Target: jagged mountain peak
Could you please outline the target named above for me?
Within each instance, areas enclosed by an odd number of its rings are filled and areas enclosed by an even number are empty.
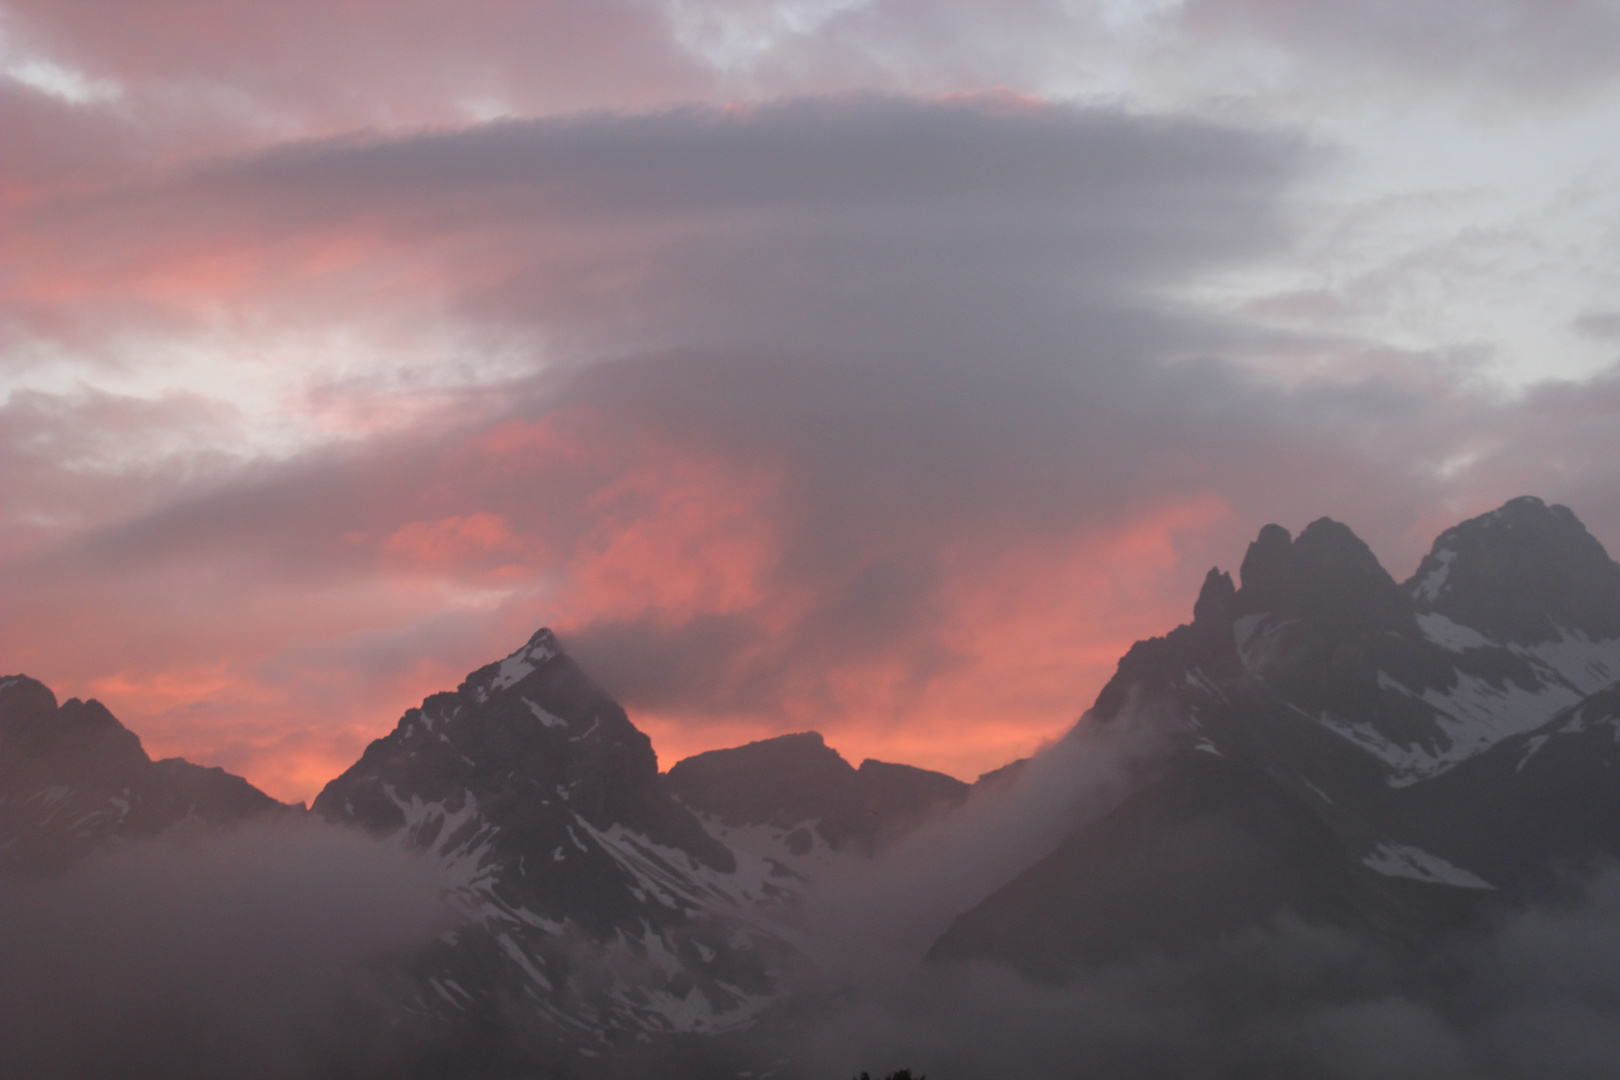
[[[1247,550],[1239,571],[1242,584],[1252,591],[1264,591],[1274,582],[1290,576],[1292,570],[1293,538],[1289,530],[1278,524],[1273,523],[1263,526]]]
[[[1444,531],[1403,588],[1421,613],[1435,613],[1498,642],[1523,645],[1560,639],[1568,631],[1593,639],[1620,637],[1620,568],[1569,508],[1526,495]]]
[[[1207,574],[1193,609],[1195,625],[1230,624],[1237,613],[1236,600],[1236,589],[1230,574],[1212,566]]]
[[[1350,528],[1324,517],[1295,538],[1280,526],[1267,525],[1247,550],[1236,592],[1218,569],[1209,571],[1190,625],[1132,646],[1090,713],[1105,722],[1131,703],[1186,695],[1199,686],[1220,686],[1223,702],[1235,692],[1263,697],[1221,737],[1201,729],[1189,739],[1219,749],[1223,739],[1248,738],[1257,716],[1279,705],[1297,722],[1304,719],[1370,756],[1387,783],[1400,786],[1439,774],[1505,738],[1533,729],[1547,715],[1613,682],[1620,673],[1620,570],[1568,509],[1525,497],[1444,532],[1414,580],[1398,586]]]
[[[469,921],[422,961],[432,984],[467,988],[454,998],[424,989],[419,1006],[447,1024],[474,1015],[604,1047],[616,1039],[669,1031],[721,1030],[745,1024],[773,995],[783,945],[747,920],[749,905],[783,894],[764,859],[738,856],[672,796],[659,772],[651,742],[566,653],[550,631],[540,630],[510,656],[472,672],[455,691],[430,695],[320,794],[312,809],[329,820],[359,825],[381,838],[420,852],[441,869],[454,904]]]
[[[71,698],[59,705],[54,694],[44,684],[23,675],[0,678],[0,754],[17,763],[25,762],[44,771],[91,772],[108,775],[132,768],[143,768],[151,764],[138,736],[116,719],[99,701]]]
[[[1312,522],[1296,539],[1278,524],[1265,525],[1247,551],[1240,569],[1241,588],[1236,591],[1236,611],[1243,614],[1264,612],[1282,615],[1316,615],[1334,613],[1394,623],[1409,615],[1409,607],[1395,581],[1383,568],[1369,547],[1346,525],[1325,517]]]
[[[547,662],[564,655],[553,632],[548,628],[542,627],[533,634],[524,645],[502,660],[488,664],[474,671],[458,686],[457,693],[482,701],[487,700],[490,694],[510,689]]]
[[[25,675],[0,677],[0,874],[48,875],[64,870],[100,847],[157,836],[185,818],[216,827],[263,813],[284,813],[291,809],[222,769],[201,767],[177,758],[153,763],[138,738],[98,701],[71,698],[59,705],[51,689]]]
[[[434,694],[404,714],[391,734],[373,742],[355,765],[329,784],[315,800],[314,810],[330,818],[355,821],[377,834],[392,834],[408,823],[411,802],[462,805],[470,800],[522,816],[559,800],[596,828],[623,824],[725,872],[734,866],[730,853],[686,815],[672,812],[658,782],[657,760],[650,739],[632,724],[624,710],[564,652],[550,629],[541,629],[508,657],[475,670],[452,692]]]
[[[1132,646],[1082,725],[1125,721],[1158,739],[1126,799],[959,920],[932,950],[935,958],[993,958],[1034,974],[1065,978],[1066,963],[1112,962],[1132,951],[1167,953],[1189,938],[1207,941],[1285,910],[1413,955],[1503,904],[1563,889],[1571,868],[1620,854],[1615,777],[1620,758],[1620,569],[1569,509],[1523,497],[1444,532],[1412,580],[1397,586],[1351,529],[1325,518],[1295,537],[1278,525],[1266,525],[1246,551],[1239,590],[1217,568],[1206,575],[1190,624]]]

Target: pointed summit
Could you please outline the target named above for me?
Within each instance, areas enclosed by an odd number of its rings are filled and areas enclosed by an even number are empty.
[[[468,1024],[469,1040],[505,1023],[545,1034],[539,1043],[588,1044],[587,1054],[604,1053],[615,1041],[671,1032],[715,1032],[746,1024],[772,998],[788,946],[747,920],[748,905],[781,893],[762,860],[745,861],[712,834],[667,789],[650,742],[619,705],[564,652],[550,630],[541,629],[511,655],[473,671],[455,691],[432,694],[404,717],[315,799],[314,813],[416,851],[440,872],[451,904],[467,921],[420,957],[414,1010],[447,1026]]]
[[[691,816],[671,805],[659,784],[656,758],[649,738],[632,724],[622,708],[562,651],[550,629],[541,629],[509,656],[471,672],[454,693],[436,693],[405,713],[392,733],[370,744],[361,759],[323,789],[312,809],[329,819],[358,823],[377,835],[391,835],[411,821],[410,800],[486,806],[511,830],[535,831],[534,814],[569,844],[564,821],[580,816],[595,829],[621,823],[720,870],[731,870],[731,853],[702,830]]]
[[[1620,569],[1569,508],[1526,496],[1513,499],[1496,510],[1464,522],[1443,532],[1403,589],[1423,612],[1440,614],[1497,642],[1523,645],[1558,639],[1569,630],[1595,640],[1620,636]]]
[[[1298,576],[1297,561],[1294,556],[1292,536],[1286,528],[1276,524],[1268,524],[1261,529],[1256,539],[1249,545],[1239,571],[1239,578],[1245,599],[1258,609],[1263,609],[1268,602],[1281,599],[1284,594],[1291,591]]]
[[[1302,616],[1332,615],[1336,619],[1350,618],[1359,623],[1396,624],[1409,617],[1409,604],[1367,545],[1345,525],[1325,517],[1312,523],[1292,541],[1287,530],[1277,525],[1266,525],[1247,551],[1240,572],[1242,586],[1236,596],[1239,612]]]
[[[1230,575],[1213,566],[1206,577],[1194,606],[1194,623],[1201,625],[1229,624],[1236,613],[1236,589]]]

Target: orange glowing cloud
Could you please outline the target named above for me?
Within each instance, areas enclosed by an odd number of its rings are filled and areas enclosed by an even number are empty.
[[[779,546],[769,506],[773,482],[761,472],[730,468],[715,460],[668,459],[617,479],[594,493],[585,504],[596,525],[581,541],[571,561],[572,598],[569,607],[575,618],[635,618],[647,613],[666,621],[748,610],[765,603],[763,580]]]
[[[399,528],[383,544],[384,552],[419,563],[449,565],[483,558],[491,554],[516,553],[523,549],[503,516],[481,511],[463,516],[452,516],[432,521],[411,521]]]
[[[1242,132],[1084,112],[1008,97],[812,101],[629,117],[599,116],[290,145],[7,214],[1,311],[79,348],[85,364],[137,369],[152,396],[192,377],[207,407],[132,410],[18,396],[1,405],[0,479],[17,506],[0,541],[0,652],[64,694],[101,696],[153,749],[233,769],[282,799],[309,799],[411,706],[550,626],[651,736],[665,765],[699,751],[812,727],[848,756],[903,761],[970,778],[1063,733],[1089,704],[1131,642],[1186,621],[1204,571],[1234,561],[1262,514],[1359,477],[1357,504],[1407,519],[1424,491],[1311,431],[1312,405],[1223,374],[1160,361],[1202,331],[1161,308],[1163,288],[1261,244],[1295,151]],[[64,15],[120,73],[160,81],[165,64],[106,36],[98,5],[73,0]],[[242,29],[198,24],[162,46],[206,66],[210,38]],[[238,441],[248,413],[296,427],[291,443]],[[300,3],[297,18],[323,20],[321,5]]]
[[[1230,506],[1209,493],[1147,509],[1122,523],[1046,544],[1012,542],[956,546],[949,556],[934,621],[885,651],[840,657],[826,670],[796,670],[787,659],[778,711],[755,715],[657,708],[632,712],[638,724],[651,734],[665,766],[690,753],[812,727],[853,760],[872,757],[934,768],[968,779],[1031,751],[1072,727],[1134,640],[1163,632],[1188,619],[1199,580],[1206,569],[1212,531],[1230,522]],[[762,633],[748,655],[788,653],[807,607],[797,599],[755,594],[749,599],[765,610],[750,624]],[[749,556],[753,566],[769,564],[770,556],[758,547]],[[688,616],[719,608],[686,607]]]

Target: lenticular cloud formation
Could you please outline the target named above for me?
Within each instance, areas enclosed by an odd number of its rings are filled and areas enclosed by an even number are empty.
[[[1275,232],[1271,199],[1302,154],[1295,140],[1200,124],[991,100],[933,103],[878,97],[789,103],[736,113],[707,110],[494,125],[457,133],[310,143],[177,176],[122,203],[71,207],[71,227],[101,237],[95,262],[39,241],[41,262],[70,279],[99,276],[162,325],[187,326],[196,314],[140,284],[226,262],[245,268],[243,303],[369,310],[397,290],[438,295],[434,311],[480,322],[508,343],[447,386],[440,364],[387,384],[337,379],[308,400],[336,423],[362,425],[344,441],[252,466],[183,446],[146,467],[148,494],[127,508],[104,502],[99,475],[179,421],[229,425],[201,399],[145,411],[128,398],[17,399],[17,466],[57,519],[82,522],[19,551],[14,574],[28,610],[128,658],[117,682],[185,730],[239,747],[227,765],[282,768],[275,790],[304,797],[358,737],[350,732],[288,730],[284,745],[251,749],[225,731],[279,710],[356,710],[369,695],[447,675],[430,657],[477,626],[558,622],[627,701],[659,714],[666,745],[701,750],[697,721],[751,735],[816,723],[895,751],[921,749],[912,718],[941,716],[962,746],[933,763],[971,775],[1072,720],[1075,679],[1029,649],[1048,626],[1004,626],[998,600],[1034,564],[1076,595],[1067,636],[1092,636],[1081,601],[1133,607],[1150,586],[1129,576],[1175,561],[1164,533],[1206,531],[1228,512],[1196,477],[1146,497],[1129,495],[1157,455],[1123,451],[1139,423],[1188,428],[1182,396],[1207,398],[1208,380],[1139,366],[1203,333],[1151,294],[1168,283],[1264,246]],[[158,681],[159,643],[132,654],[114,623],[71,615],[109,607],[160,608],[197,647],[189,670]],[[965,723],[999,707],[994,697],[955,707],[964,686],[1013,678],[1030,682],[1024,718],[974,737]],[[235,594],[242,617],[221,641],[212,614],[217,596]],[[45,299],[51,318],[78,322],[81,299]],[[1096,523],[1122,515],[1146,542]],[[1108,630],[1096,646],[1100,666],[1121,642]],[[1119,572],[1098,576],[1086,567],[1100,552]],[[120,434],[79,445],[97,422]],[[71,451],[97,468],[65,469]],[[351,253],[329,270],[332,243]]]
[[[850,4],[464,5],[222,7],[206,20],[167,0],[140,0],[114,21],[93,5],[15,2],[0,11],[0,105],[18,150],[0,164],[0,219],[15,271],[1,277],[0,580],[12,605],[0,646],[63,691],[108,700],[159,748],[240,771],[281,799],[311,799],[376,725],[541,625],[555,626],[673,756],[815,727],[857,753],[913,761],[968,779],[1063,733],[1125,646],[1172,620],[1204,567],[1241,549],[1249,522],[1350,514],[1391,565],[1413,564],[1433,529],[1528,489],[1580,504],[1600,535],[1613,527],[1607,274],[1604,163],[1586,160],[1610,108],[1601,57],[1613,13],[1500,4],[1485,22],[1432,4],[1420,12],[1210,3],[1119,5]],[[1544,136],[1527,150],[1515,120],[1528,108]],[[1557,177],[1590,177],[1590,196],[1564,196]]]

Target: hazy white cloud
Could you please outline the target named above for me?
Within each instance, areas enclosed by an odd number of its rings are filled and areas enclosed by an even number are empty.
[[[1341,5],[1328,0],[1187,0],[1181,11],[1182,24],[1194,34],[1248,34],[1275,45],[1302,67],[1325,62],[1360,72],[1365,79],[1398,77],[1404,85],[1422,90],[1439,86],[1490,99],[1496,107],[1511,107],[1513,99],[1542,102],[1608,89],[1618,76],[1611,59],[1620,40],[1620,9],[1608,0],[1576,0],[1551,7],[1535,0],[1422,0],[1406,3],[1386,0]]]

